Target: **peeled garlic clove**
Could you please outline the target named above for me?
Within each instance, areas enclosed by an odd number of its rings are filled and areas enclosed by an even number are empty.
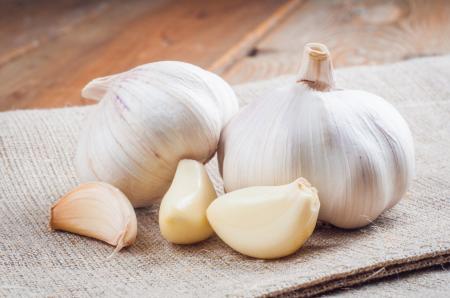
[[[186,159],[179,162],[174,179],[168,191],[163,198],[160,206],[159,219],[159,224],[161,233],[165,239],[173,243],[180,244],[186,244],[195,243],[206,239],[212,235],[213,231],[208,222],[206,215],[206,210],[211,203],[217,196],[212,183],[208,176],[203,164],[194,160],[188,160]]]
[[[319,211],[320,204],[316,189],[310,185],[306,179],[300,178],[292,183],[280,186],[261,186],[245,188],[225,194],[214,201],[207,210],[207,217],[213,229],[221,239],[231,247],[242,254],[257,258],[268,259],[283,257],[293,253],[300,248],[312,233],[315,227]]]
[[[125,195],[119,190],[111,185],[100,182],[91,182],[82,184],[65,195],[54,204],[51,209],[50,227],[55,230],[60,230],[98,239],[116,247],[115,252],[134,243],[137,233],[137,222],[134,210],[131,204]]]

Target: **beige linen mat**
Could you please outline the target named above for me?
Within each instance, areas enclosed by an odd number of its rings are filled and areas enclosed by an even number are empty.
[[[163,240],[159,233],[158,222],[158,206],[138,210],[138,238],[135,245],[118,253],[112,260],[106,260],[114,248],[99,241],[62,232],[51,232],[48,227],[49,209],[54,200],[78,184],[72,161],[81,124],[90,107],[4,112],[0,114],[0,295],[21,296],[153,296],[157,297],[188,296],[243,296],[312,295],[398,273],[450,262],[450,56],[419,59],[385,66],[348,68],[336,71],[338,86],[346,88],[362,89],[380,95],[395,105],[406,119],[413,133],[416,149],[417,175],[406,196],[400,203],[366,228],[350,231],[320,225],[308,242],[294,255],[278,260],[266,261],[249,258],[233,251],[215,236],[199,244],[186,246],[173,245]],[[284,82],[293,81],[293,77],[284,77],[269,81],[253,83],[234,87],[243,105]],[[208,165],[208,170],[218,190],[222,189],[215,158]]]

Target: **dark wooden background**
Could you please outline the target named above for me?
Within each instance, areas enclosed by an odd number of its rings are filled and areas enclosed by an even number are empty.
[[[296,0],[230,0],[226,1],[108,0],[63,0],[59,1],[31,0],[0,0],[0,110],[55,107],[91,103],[80,97],[80,90],[88,81],[96,77],[122,71],[137,65],[163,59],[182,60],[197,64],[220,74],[232,84],[268,78],[278,75],[296,72],[298,65],[298,60],[303,44],[310,41],[322,42],[328,45],[332,53],[336,67],[351,65],[387,63],[422,56],[450,53],[450,1],[418,1],[396,0],[379,1],[329,0],[304,1]]]

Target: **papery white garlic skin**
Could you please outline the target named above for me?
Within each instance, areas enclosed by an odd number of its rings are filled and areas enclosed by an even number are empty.
[[[117,187],[125,193],[135,207],[147,206],[163,196],[170,185],[180,159],[192,159],[203,163],[209,160],[216,151],[221,129],[238,109],[237,99],[231,87],[217,75],[190,64],[176,61],[161,61],[140,66],[123,73],[94,80],[85,87],[82,93],[84,97],[102,100],[88,118],[81,134],[76,153],[75,164],[78,175],[82,181],[105,181]]]
[[[159,225],[162,236],[167,240],[173,243],[180,244],[192,244],[209,238],[214,233],[208,222],[206,215],[206,211],[210,204],[217,196],[216,192],[203,164],[193,160],[181,160],[178,165],[173,182],[161,202],[159,214]]]
[[[305,179],[301,178],[289,184],[280,186],[258,186],[240,189],[226,194],[218,198],[211,204],[207,211],[208,220],[219,237],[232,248],[241,253],[255,258],[270,259],[284,257],[297,251],[312,234],[316,225],[320,204],[316,189],[309,184]]]
[[[51,210],[50,227],[55,230],[61,230],[101,240],[116,247],[115,252],[134,243],[137,233],[137,222],[135,213],[131,204],[124,194],[119,190],[111,185],[100,182],[91,182],[80,185],[63,196],[52,206]]]
[[[302,70],[298,81],[273,91],[248,105],[231,120],[222,133],[218,154],[226,192],[246,187],[260,185],[278,185],[286,183],[300,176],[307,178],[319,191],[321,203],[319,219],[343,228],[357,228],[368,224],[380,215],[383,211],[392,207],[402,198],[414,175],[414,151],[412,135],[406,122],[395,108],[385,100],[375,95],[364,91],[335,89],[333,79],[331,62],[328,51],[322,44],[309,44],[305,47],[306,59],[302,64],[312,69]],[[311,52],[323,55],[315,59]]]

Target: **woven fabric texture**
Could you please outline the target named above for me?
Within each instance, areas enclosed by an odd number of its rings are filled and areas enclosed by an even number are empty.
[[[349,288],[341,289],[322,295],[326,298],[344,296],[348,298],[376,298],[381,297],[386,298],[409,297],[448,297],[450,292],[450,266],[441,265],[421,270],[418,270],[388,277],[377,281]]]
[[[186,246],[171,245],[160,236],[158,225],[158,206],[137,210],[138,224],[138,238],[135,245],[118,253],[114,258],[106,260],[114,248],[98,241],[62,232],[53,232],[48,229],[49,208],[60,196],[79,183],[72,165],[77,139],[84,117],[93,107],[3,112],[0,116],[0,295],[22,296],[136,296],[140,295],[160,297],[186,296],[273,296],[289,294],[299,296],[320,293],[398,273],[450,262],[450,56],[419,59],[386,66],[349,68],[336,71],[339,87],[367,90],[383,97],[395,105],[410,124],[415,140],[417,164],[417,176],[404,199],[372,224],[362,229],[348,231],[320,225],[308,242],[294,255],[278,260],[266,261],[249,258],[233,251],[215,236],[199,244]],[[268,81],[236,86],[235,90],[244,105],[270,89],[292,79],[292,77],[283,77]],[[220,191],[222,185],[214,158],[208,165],[208,171]]]

